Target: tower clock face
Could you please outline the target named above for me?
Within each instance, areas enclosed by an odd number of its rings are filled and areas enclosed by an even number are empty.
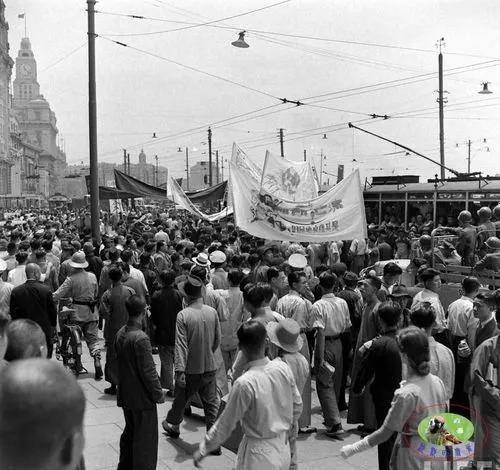
[[[21,67],[21,73],[23,77],[27,77],[31,75],[32,71],[32,69],[30,65],[28,64],[22,64]]]

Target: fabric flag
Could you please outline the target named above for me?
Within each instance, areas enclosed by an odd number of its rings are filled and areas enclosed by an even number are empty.
[[[262,172],[261,168],[257,166],[239,146],[235,143],[233,143],[231,162],[239,168],[244,170],[252,177],[259,182],[261,181],[262,177]]]
[[[138,179],[124,173],[114,168],[114,173],[116,188],[136,195],[134,197],[143,197],[157,199],[167,199],[167,190],[150,185]]]
[[[266,154],[261,183],[262,187],[268,192],[281,199],[292,201],[306,201],[318,197],[318,187],[316,179],[311,166],[309,162],[299,162],[291,161],[267,151]]]
[[[226,208],[219,212],[215,214],[206,214],[198,209],[198,208],[190,199],[182,189],[174,178],[170,177],[168,186],[169,190],[170,196],[177,205],[181,207],[185,210],[196,216],[209,221],[214,222],[232,214],[232,208]]]
[[[366,225],[363,195],[358,171],[352,173],[343,181],[319,197],[306,201],[297,202],[289,201],[279,198],[274,194],[260,188],[256,181],[248,177],[245,171],[230,162],[230,186],[235,214],[235,223],[241,229],[251,234],[265,239],[303,242],[320,242],[366,238]]]

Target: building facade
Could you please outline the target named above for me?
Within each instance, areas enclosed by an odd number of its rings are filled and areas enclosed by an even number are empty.
[[[19,124],[20,139],[30,146],[42,149],[39,156],[37,171],[39,178],[39,192],[46,200],[53,194],[61,192],[63,184],[61,180],[65,172],[66,162],[66,155],[59,147],[57,143],[58,130],[56,116],[48,102],[40,92],[37,73],[37,65],[29,38],[22,38],[21,46],[16,59],[16,75],[13,86],[12,112]]]
[[[194,165],[190,168],[189,185],[189,191],[195,191],[207,188],[210,186],[209,181],[209,161],[199,161]],[[217,182],[217,165],[212,161],[212,183],[214,186]]]
[[[10,124],[9,109],[10,105],[9,88],[11,78],[12,70],[14,63],[9,54],[8,32],[9,28],[8,24],[5,19],[5,5],[3,0],[0,0],[0,195],[6,195],[10,193],[12,188],[11,181],[11,173],[14,162],[10,150]]]

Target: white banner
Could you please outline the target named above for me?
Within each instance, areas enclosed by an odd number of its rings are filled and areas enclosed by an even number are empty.
[[[231,161],[234,164],[239,168],[244,170],[256,180],[260,182],[262,178],[262,172],[261,168],[256,165],[237,144],[233,142]]]
[[[347,178],[327,192],[316,198],[308,201],[298,202],[289,201],[275,197],[275,195],[260,189],[258,183],[248,176],[247,172],[231,163],[229,184],[235,211],[235,222],[238,227],[255,236],[271,240],[279,240],[317,242],[366,238],[367,234],[363,196],[358,171],[351,173]]]
[[[261,183],[263,189],[276,197],[290,201],[307,201],[318,197],[318,187],[316,179],[311,166],[309,162],[297,162],[291,161],[267,151],[266,154]]]
[[[176,204],[181,207],[185,210],[196,216],[209,221],[214,222],[234,213],[231,207],[224,208],[224,209],[217,213],[208,215],[199,210],[196,206],[187,196],[174,178],[170,177],[168,187],[169,187],[170,197],[174,202]]]

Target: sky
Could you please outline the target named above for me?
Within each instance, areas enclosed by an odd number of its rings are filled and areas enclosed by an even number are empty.
[[[334,181],[338,164],[343,164],[347,173],[359,167],[363,179],[374,175],[417,174],[424,181],[439,172],[439,167],[419,157],[399,152],[399,147],[347,127],[349,122],[405,145],[433,159],[439,160],[438,87],[438,39],[444,37],[445,141],[446,165],[458,171],[467,171],[467,140],[471,140],[471,170],[500,175],[500,43],[497,38],[500,2],[493,0],[422,0],[413,3],[407,0],[251,0],[102,0],[96,4],[96,32],[97,105],[99,161],[121,163],[124,147],[135,164],[142,147],[151,163],[156,155],[175,177],[185,176],[185,147],[189,147],[190,165],[207,158],[207,130],[210,124],[213,132],[213,151],[218,150],[222,161],[230,158],[233,141],[240,145],[257,164],[262,164],[266,150],[280,154],[278,128],[284,128],[286,158],[302,161],[304,153],[318,168],[323,154],[323,182]],[[17,14],[26,13],[27,30],[37,62],[41,91],[56,113],[69,164],[88,163],[88,81],[86,1],[82,0],[5,0],[12,58],[16,58],[25,25]],[[240,30],[246,30],[247,50],[231,46]],[[482,82],[490,82],[491,95],[478,95]],[[283,104],[282,97],[305,105]],[[389,119],[372,119],[370,114],[387,115]],[[135,19],[126,15],[141,15],[148,19]],[[130,47],[119,46],[111,40],[122,42]]]

